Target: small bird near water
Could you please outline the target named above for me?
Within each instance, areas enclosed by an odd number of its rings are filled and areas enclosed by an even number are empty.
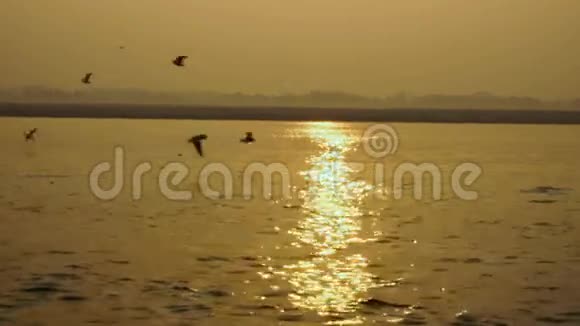
[[[188,58],[188,56],[178,56],[172,61],[174,65],[181,67],[183,67],[185,64],[184,60]]]
[[[85,84],[91,84],[91,78],[93,74],[94,73],[88,73],[80,80]]]
[[[34,129],[29,130],[24,133],[25,139],[26,142],[30,141],[34,141],[35,139],[35,134],[36,134],[38,129],[36,128],[32,128]]]
[[[246,136],[244,138],[240,139],[240,142],[248,144],[251,143],[255,142],[255,138],[253,137],[253,133],[251,132],[246,132]]]
[[[208,138],[207,135],[203,134],[199,134],[199,135],[194,136],[189,139],[188,142],[192,143],[195,146],[196,150],[201,157],[203,157],[202,142]]]

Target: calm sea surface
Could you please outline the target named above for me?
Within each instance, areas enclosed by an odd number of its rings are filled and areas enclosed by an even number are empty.
[[[362,137],[374,124],[351,123],[94,120],[72,119],[0,119],[0,325],[274,325],[397,325],[487,325],[580,324],[580,176],[579,167],[580,126],[560,126],[445,124],[391,124],[389,139],[381,144],[377,137]],[[108,200],[100,199],[90,178],[91,171],[105,161],[118,171],[119,194]],[[203,145],[204,157],[199,157],[187,139],[201,132],[209,136]],[[429,169],[423,178],[413,179],[411,172],[397,175],[411,164]],[[98,187],[107,190],[115,185],[115,176],[111,171],[98,180]],[[25,143],[23,132],[37,126],[37,141]],[[246,131],[253,132],[257,142],[245,145],[239,141]],[[468,173],[452,182],[460,169],[482,172],[470,180]],[[270,183],[259,163],[277,170]],[[382,144],[390,148],[389,156],[378,156]],[[116,149],[124,156],[114,165]],[[414,190],[422,190],[421,196],[414,199]],[[132,177],[141,169],[142,178]]]

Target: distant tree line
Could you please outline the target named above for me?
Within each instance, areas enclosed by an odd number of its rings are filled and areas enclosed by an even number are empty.
[[[381,97],[369,97],[337,91],[313,91],[303,94],[290,94],[270,95],[195,91],[189,92],[160,92],[138,89],[116,89],[98,88],[67,90],[38,86],[28,86],[15,89],[0,89],[0,101],[5,102],[89,103],[152,104],[162,104],[220,106],[252,106],[311,107],[348,108],[429,108],[454,109],[520,109],[537,110],[548,109],[571,110],[580,109],[580,99],[546,101],[531,97],[500,96],[484,92],[465,95],[447,95],[443,94],[413,95],[402,93]]]

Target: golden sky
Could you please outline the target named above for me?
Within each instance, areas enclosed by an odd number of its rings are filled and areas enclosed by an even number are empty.
[[[338,90],[367,95],[387,95],[402,91],[418,94],[433,93],[460,94],[484,91],[507,95],[526,95],[549,98],[580,97],[580,0],[27,0],[0,0],[0,86],[41,85],[66,88],[77,88],[85,72],[94,72],[94,87],[144,88],[154,90],[207,90],[254,93],[306,92],[312,90]],[[185,70],[172,66],[170,61],[177,55],[190,55]]]

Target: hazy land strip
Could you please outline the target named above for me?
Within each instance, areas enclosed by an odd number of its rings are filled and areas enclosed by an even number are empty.
[[[446,109],[412,108],[367,109],[363,108],[344,108],[268,107],[264,106],[252,107],[174,105],[102,104],[76,104],[68,103],[64,104],[48,103],[0,103],[0,116],[7,117],[83,118],[163,119],[220,120],[255,120],[278,121],[334,121],[357,122],[411,122],[434,123],[495,123],[518,124],[580,124],[580,111],[509,109]]]

